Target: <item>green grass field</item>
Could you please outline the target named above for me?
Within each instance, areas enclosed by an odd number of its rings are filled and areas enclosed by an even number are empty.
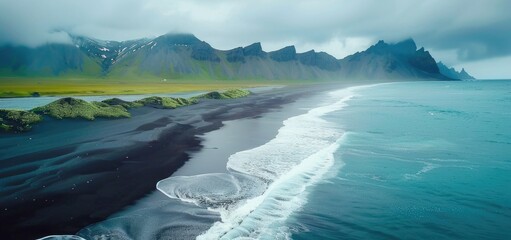
[[[55,78],[15,77],[0,77],[0,97],[25,97],[37,95],[44,96],[62,96],[95,95],[117,95],[140,94],[169,93],[199,91],[210,91],[237,88],[245,88],[263,86],[291,84],[296,84],[292,82],[281,81],[221,80],[164,80],[160,78],[144,78],[143,80],[127,79],[101,78],[65,78],[61,77]]]

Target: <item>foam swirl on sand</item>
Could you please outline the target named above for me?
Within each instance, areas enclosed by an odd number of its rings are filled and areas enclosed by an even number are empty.
[[[284,126],[280,128],[276,137],[267,143],[256,148],[236,153],[230,156],[227,164],[228,174],[208,174],[193,176],[183,176],[167,178],[157,183],[157,189],[171,198],[177,198],[206,207],[221,214],[221,221],[217,222],[197,239],[225,239],[248,238],[266,239],[287,238],[288,230],[284,227],[284,222],[290,214],[304,204],[306,200],[306,188],[320,181],[324,175],[334,163],[333,153],[338,149],[343,139],[343,130],[336,125],[322,118],[326,114],[340,110],[346,106],[346,101],[353,97],[353,91],[359,87],[353,87],[329,93],[329,99],[320,107],[314,108],[304,114],[287,119],[283,122]]]

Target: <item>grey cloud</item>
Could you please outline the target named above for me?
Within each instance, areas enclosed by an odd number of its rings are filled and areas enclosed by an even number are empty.
[[[53,31],[59,29],[102,39],[119,40],[156,36],[169,32],[191,32],[220,49],[228,49],[258,41],[263,42],[263,46],[283,46],[293,44],[306,46],[326,44],[334,39],[343,41],[349,38],[361,38],[373,41],[379,40],[396,41],[413,36],[420,45],[440,51],[455,51],[460,62],[478,60],[511,55],[511,16],[506,11],[511,8],[511,1],[501,0],[448,1],[440,0],[419,1],[407,0],[363,0],[357,1],[339,0],[327,0],[307,1],[303,0],[255,1],[221,0],[203,1],[197,0],[179,1],[151,0],[147,1],[125,0],[116,0],[104,1],[100,0],[78,1],[57,0],[41,1],[20,0],[14,1],[0,0],[0,43],[10,43],[35,46],[49,42],[68,42],[64,34]]]

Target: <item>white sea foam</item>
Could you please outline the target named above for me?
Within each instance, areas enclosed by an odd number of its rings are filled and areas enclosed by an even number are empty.
[[[285,120],[276,137],[267,143],[256,148],[236,153],[230,156],[227,164],[228,174],[208,174],[184,177],[173,177],[160,181],[157,185],[157,189],[172,198],[176,198],[203,206],[220,213],[222,220],[216,223],[197,239],[239,239],[243,238],[262,239],[287,238],[288,234],[287,229],[283,224],[291,213],[301,207],[306,200],[306,188],[320,181],[324,175],[334,164],[333,154],[342,143],[344,131],[337,125],[322,118],[325,114],[340,110],[346,106],[346,102],[354,96],[353,91],[362,87],[353,87],[329,93],[329,99],[324,102],[323,106],[312,109],[306,113]]]
[[[51,235],[42,238],[36,239],[39,240],[85,240],[85,239],[79,236],[73,235]]]
[[[238,206],[234,210],[228,209],[217,209],[221,215],[222,221],[216,223],[205,233],[198,237],[198,239],[237,239],[241,238],[260,239],[272,239],[279,238],[286,239],[288,235],[287,229],[283,224],[290,214],[300,208],[306,201],[306,188],[318,182],[334,163],[333,153],[337,150],[342,141],[342,137],[327,147],[308,157],[295,167],[272,183],[262,195],[251,199]]]

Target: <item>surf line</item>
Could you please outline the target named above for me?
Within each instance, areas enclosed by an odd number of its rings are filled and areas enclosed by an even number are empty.
[[[305,189],[321,180],[323,176],[334,164],[333,154],[343,142],[344,132],[339,126],[325,120],[321,117],[331,112],[342,110],[350,99],[355,96],[354,91],[369,86],[360,86],[342,89],[328,93],[329,97],[320,107],[313,108],[304,114],[289,118],[283,122],[284,126],[279,129],[277,136],[265,144],[249,150],[238,152],[230,156],[227,164],[227,168],[229,173],[171,177],[157,183],[157,189],[171,198],[177,198],[186,202],[191,202],[219,213],[222,220],[215,223],[210,229],[198,237],[198,239],[230,239],[240,237],[258,238],[264,236],[284,236],[288,233],[282,225],[289,215],[303,205],[306,201]]]

